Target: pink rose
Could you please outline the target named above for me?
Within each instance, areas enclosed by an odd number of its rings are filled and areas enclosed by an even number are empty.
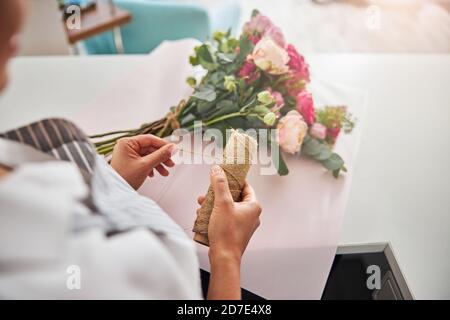
[[[301,114],[304,118],[306,122],[308,125],[312,125],[315,121],[315,113],[312,95],[308,92],[306,90],[301,92],[297,95],[297,109]]]
[[[273,25],[265,31],[264,36],[269,37],[276,43],[281,47],[284,48],[286,47],[286,42],[283,34],[280,28],[276,26]]]
[[[246,61],[238,72],[238,76],[241,78],[245,78],[247,83],[251,83],[259,77],[259,74],[256,65],[251,61]]]
[[[286,51],[272,40],[272,39],[268,37],[264,37],[257,43],[252,53],[251,57],[256,65],[261,69],[269,74],[278,75],[287,73],[290,70],[287,64],[289,60],[289,57]]]
[[[323,140],[326,138],[327,134],[327,128],[323,125],[320,123],[315,123],[311,126],[310,131],[311,136],[317,139]]]
[[[256,65],[250,61],[245,61],[238,73],[238,74],[241,78],[248,77],[256,70]]]
[[[244,24],[243,32],[249,37],[253,44],[257,44],[261,39],[261,38],[266,36],[269,37],[276,43],[283,48],[287,46],[281,29],[274,25],[272,21],[266,16],[259,14],[254,17],[248,22]]]
[[[255,33],[255,32],[259,33],[263,33],[269,28],[273,25],[272,21],[266,16],[259,14],[253,17],[252,17],[250,21],[244,24],[244,28],[243,31],[244,33],[250,35]]]
[[[300,151],[303,141],[308,129],[308,127],[303,118],[297,111],[293,110],[287,113],[284,117],[280,119],[278,124],[279,136],[279,143],[282,150],[290,154],[294,154]]]
[[[290,59],[288,64],[293,74],[294,78],[296,78],[296,80],[304,80],[308,83],[310,81],[309,68],[308,64],[305,61],[304,57],[298,53],[298,52],[295,47],[291,44],[289,44],[286,49]]]

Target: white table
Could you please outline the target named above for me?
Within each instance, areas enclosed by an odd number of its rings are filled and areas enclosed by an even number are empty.
[[[307,56],[315,76],[370,91],[369,107],[342,236],[341,244],[390,241],[393,247],[407,281],[416,298],[450,298],[450,196],[450,168],[448,164],[450,156],[450,56],[425,55],[326,55]],[[114,80],[140,64],[143,58],[139,56],[120,57],[82,57],[16,58],[11,69],[14,77],[6,94],[0,98],[0,131],[41,118],[51,116],[71,117],[81,108],[85,106],[102,90],[112,84]]]

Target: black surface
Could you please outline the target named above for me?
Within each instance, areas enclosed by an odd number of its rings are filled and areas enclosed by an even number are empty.
[[[378,265],[380,268],[382,278],[390,269],[388,262],[383,252],[378,252],[376,253],[371,253],[336,255],[332,267],[322,296],[322,300],[333,300],[340,299],[345,300],[349,299],[356,300],[373,300],[372,295],[373,290],[368,289],[366,282],[369,275],[366,272],[369,265]]]
[[[386,273],[390,270],[389,264],[383,251],[375,253],[347,254],[343,255],[339,254],[336,255],[322,296],[322,300],[373,300],[372,294],[373,290],[367,288],[367,278],[370,276],[367,273],[367,267],[371,265],[379,265],[382,279]],[[203,294],[206,298],[209,282],[209,272],[201,269],[200,271]],[[242,300],[263,300],[265,299],[247,290],[242,288]]]

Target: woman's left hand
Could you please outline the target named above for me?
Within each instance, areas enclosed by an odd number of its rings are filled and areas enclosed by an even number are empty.
[[[135,137],[123,138],[118,140],[112,155],[111,166],[136,190],[142,185],[148,176],[154,177],[154,170],[158,171],[163,176],[167,176],[170,174],[166,167],[172,167],[176,164],[170,159],[176,150],[176,146],[167,142],[160,138],[152,135],[140,135]]]

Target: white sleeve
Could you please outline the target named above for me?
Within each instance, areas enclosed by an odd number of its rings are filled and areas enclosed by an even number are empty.
[[[141,229],[107,238],[102,235],[100,231],[89,231],[70,240],[66,249],[66,255],[58,261],[51,263],[36,263],[30,268],[18,268],[7,273],[0,273],[0,296],[6,298],[57,299],[201,299],[200,285],[196,281],[197,277],[191,272],[199,272],[198,266],[183,265],[183,261],[177,261],[161,240],[149,231]],[[192,257],[185,261],[190,262]],[[181,255],[176,255],[179,260]]]
[[[201,299],[199,268],[193,243],[189,239],[185,239],[157,234],[145,229],[136,229],[110,237],[106,237],[103,230],[92,228],[80,233],[70,233],[70,213],[77,204],[76,200],[86,195],[87,190],[84,186],[77,170],[64,162],[24,166],[0,182],[0,298],[21,299],[94,299]]]

